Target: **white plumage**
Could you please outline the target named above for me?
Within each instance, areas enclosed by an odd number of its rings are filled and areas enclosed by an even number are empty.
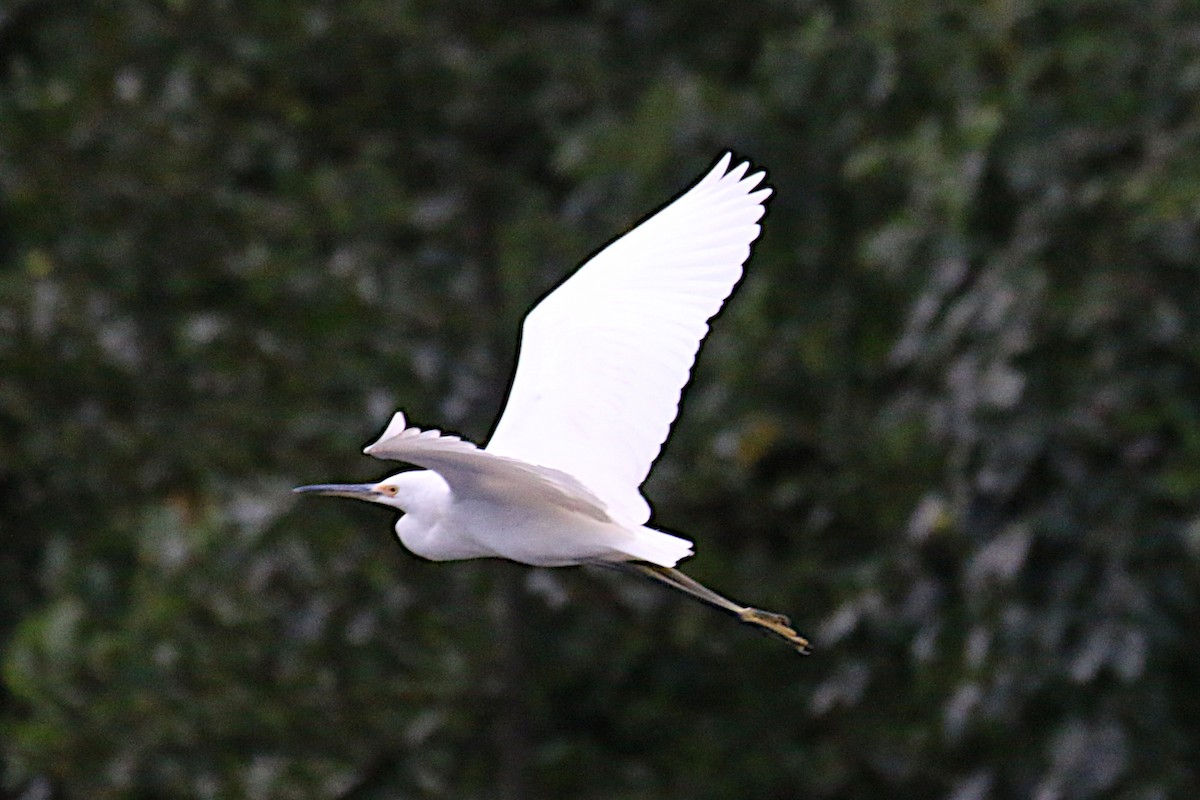
[[[760,172],[745,178],[748,162],[727,172],[731,157],[728,153],[696,186],[596,255],[534,308],[524,322],[519,362],[506,406],[486,450],[558,469],[576,477],[604,502],[612,518],[630,526],[648,521],[651,510],[639,490],[668,433],[709,319],[716,314],[742,274],[770,189],[754,190],[765,175]]]
[[[639,490],[668,433],[709,319],[717,313],[741,276],[771,189],[758,187],[765,174],[748,174],[748,162],[730,169],[731,156],[727,153],[706,176],[680,197],[598,253],[533,308],[524,321],[518,363],[505,409],[485,450],[440,432],[407,427],[402,413],[397,413],[378,441],[364,450],[372,456],[415,464],[425,470],[404,472],[376,484],[330,484],[302,487],[296,491],[350,496],[392,506],[404,512],[395,528],[402,543],[415,554],[438,561],[496,556],[540,567],[592,563],[629,566],[762,627],[804,650],[808,647],[781,616],[738,605],[698,585],[672,568],[691,552],[692,542],[645,526],[651,509]]]

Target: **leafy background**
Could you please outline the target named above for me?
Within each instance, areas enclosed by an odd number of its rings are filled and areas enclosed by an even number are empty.
[[[1200,103],[1200,7],[1186,0],[852,0],[848,2],[410,2],[302,0],[9,0],[0,9],[0,790],[11,798],[954,798],[1184,798],[1200,792]],[[777,191],[747,275],[705,346],[675,434],[648,485],[658,524],[700,542],[690,572],[736,597],[788,611],[818,647],[808,660],[656,587],[578,570],[537,571],[500,563],[426,564],[402,552],[378,508],[292,499],[296,483],[381,476],[387,468],[358,455],[394,409],[482,441],[501,406],[523,312],[584,257],[685,187],[727,148],[766,168]]]

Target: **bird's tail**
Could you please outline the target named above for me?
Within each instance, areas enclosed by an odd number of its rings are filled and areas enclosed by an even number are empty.
[[[677,563],[693,554],[693,542],[674,535],[643,526],[631,531],[629,539],[621,542],[617,548],[621,553],[629,556],[629,560],[644,561],[664,567],[674,567]]]

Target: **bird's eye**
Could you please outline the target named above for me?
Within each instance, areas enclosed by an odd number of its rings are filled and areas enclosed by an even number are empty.
[[[376,489],[380,492],[389,496],[394,497],[396,496],[398,490],[396,486],[392,485],[381,485]]]

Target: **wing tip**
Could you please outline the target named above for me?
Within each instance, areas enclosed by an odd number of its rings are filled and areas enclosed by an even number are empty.
[[[365,447],[363,451],[366,454],[371,454],[375,451],[385,442],[403,433],[407,428],[407,424],[405,416],[402,411],[396,411],[387,425],[384,430],[376,440]]]
[[[753,166],[750,159],[745,159],[734,163],[734,154],[731,149],[724,152],[702,182],[712,181],[719,184],[725,184],[743,187],[748,192],[766,179],[766,170],[760,169],[747,175]],[[770,193],[771,187],[765,186],[758,191],[766,191]]]
[[[376,441],[366,446],[363,450],[364,454],[380,456],[385,447],[398,439],[428,438],[441,438],[441,432],[437,430],[425,430],[415,427],[408,426],[405,416],[402,411],[397,411]]]
[[[475,445],[464,440],[458,435],[446,434],[437,429],[423,429],[408,425],[403,412],[397,411],[378,439],[363,449],[364,454],[383,459],[391,459],[398,440],[416,440],[420,442],[436,442],[438,447],[448,446],[458,446],[462,448],[477,449]]]

